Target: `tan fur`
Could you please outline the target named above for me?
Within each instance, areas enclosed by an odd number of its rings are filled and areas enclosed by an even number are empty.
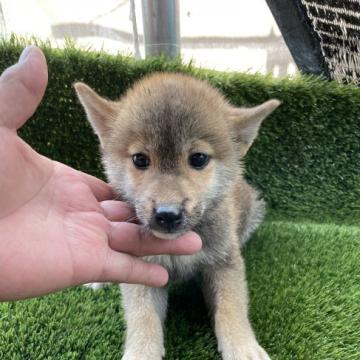
[[[258,193],[242,177],[241,161],[256,137],[261,123],[280,103],[275,99],[253,108],[236,108],[230,105],[219,92],[204,82],[179,74],[154,74],[138,82],[116,103],[101,98],[83,83],[75,85],[80,100],[84,106],[90,122],[100,139],[104,165],[110,182],[123,198],[133,205],[144,230],[164,238],[174,238],[189,230],[194,230],[202,236],[203,249],[198,254],[183,256],[167,255],[146,257],[148,261],[159,263],[166,267],[172,281],[185,280],[197,272],[201,272],[203,279],[203,289],[212,312],[219,350],[225,360],[269,360],[268,355],[257,343],[247,316],[247,294],[244,264],[240,252],[240,246],[245,243],[261,221],[265,206]],[[122,285],[122,295],[128,329],[123,360],[159,360],[164,356],[163,337],[163,323],[166,315],[167,297],[166,289],[154,289],[136,285]],[[167,203],[182,209],[184,218],[179,228],[174,232],[164,232],[152,226],[155,207]],[[209,164],[201,170],[190,167],[189,158],[193,153],[204,153],[210,156]],[[141,152],[151,160],[147,170],[136,169],[131,156]]]
[[[147,287],[140,285],[134,285],[122,284],[121,289],[123,296],[123,305],[125,309],[125,314],[128,326],[127,330],[125,346],[125,352],[123,356],[123,360],[141,359],[144,353],[148,359],[159,359],[166,354],[163,343],[163,332],[162,328],[165,317],[166,305],[155,301],[157,292],[164,292],[164,289],[153,289],[152,291]],[[140,328],[142,332],[142,336],[137,336]]]

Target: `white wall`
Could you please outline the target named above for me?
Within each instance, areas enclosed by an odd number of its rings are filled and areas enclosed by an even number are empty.
[[[286,47],[274,20],[264,0],[180,0],[180,21],[182,41],[182,55],[185,61],[192,60],[199,66],[217,69],[268,73],[272,72],[276,75],[294,74],[296,68]],[[1,0],[7,35],[13,32],[20,35],[27,36],[35,35],[44,39],[49,39],[58,46],[63,46],[65,36],[74,37],[79,45],[96,49],[102,48],[112,53],[120,52],[128,54],[134,53],[129,0]],[[135,0],[139,34],[142,34],[141,0]],[[139,49],[144,54],[143,46]]]

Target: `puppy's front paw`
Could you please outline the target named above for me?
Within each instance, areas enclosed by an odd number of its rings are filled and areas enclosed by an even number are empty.
[[[218,349],[221,351],[223,360],[271,360],[270,358],[263,348],[254,340],[253,341],[233,346],[234,345],[225,345],[222,349]]]
[[[144,351],[140,353],[141,352],[125,351],[125,352],[121,359],[122,360],[162,360],[162,359],[164,355],[161,351],[152,351],[151,353],[147,352],[144,348]]]
[[[106,283],[107,282],[103,283],[90,283],[84,284],[84,287],[91,289],[95,291],[99,290],[108,285],[110,283]]]

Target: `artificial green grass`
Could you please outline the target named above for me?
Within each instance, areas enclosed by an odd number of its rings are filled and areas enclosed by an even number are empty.
[[[43,101],[35,115],[20,132],[21,136],[42,154],[98,176],[103,176],[95,139],[70,84],[79,80],[87,82],[103,95],[113,98],[122,93],[138,78],[153,71],[181,71],[203,78],[215,85],[236,105],[253,105],[276,96],[283,104],[265,123],[246,160],[247,176],[264,194],[269,210],[267,220],[245,248],[250,295],[250,315],[260,343],[267,349],[273,360],[360,360],[360,226],[360,89],[310,77],[278,80],[268,76],[217,72],[199,69],[162,59],[139,61],[126,57],[79,50],[71,46],[63,51],[51,48],[45,44],[44,49],[49,65],[49,85]],[[12,303],[0,303],[0,360],[85,359],[118,359],[122,350],[124,326],[117,288],[112,286],[95,293],[81,287],[42,298]],[[170,303],[166,337],[167,360],[197,359],[202,360],[220,359],[209,319],[196,283],[190,282],[171,289]],[[0,71],[16,61],[24,42],[15,39],[0,43]]]
[[[359,270],[360,248],[360,227],[325,224],[267,221],[261,226],[244,251],[246,261],[250,295],[250,316],[260,343],[267,349],[273,360],[297,359],[302,360],[360,360],[360,274]],[[81,287],[38,299],[0,304],[0,358],[6,360],[54,359],[58,360],[83,359],[118,359],[122,350],[124,325],[117,287],[111,286],[97,292]],[[171,288],[169,312],[166,335],[167,360],[204,360],[221,359],[216,350],[216,342],[202,298],[195,281]]]

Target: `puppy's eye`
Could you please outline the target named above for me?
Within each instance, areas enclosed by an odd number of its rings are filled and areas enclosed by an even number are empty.
[[[136,168],[143,170],[147,169],[148,168],[150,164],[150,160],[149,157],[142,153],[138,153],[131,156],[134,164]]]
[[[206,167],[210,160],[210,158],[207,154],[201,153],[195,153],[191,155],[190,154],[189,161],[190,166],[198,170],[200,170]]]

